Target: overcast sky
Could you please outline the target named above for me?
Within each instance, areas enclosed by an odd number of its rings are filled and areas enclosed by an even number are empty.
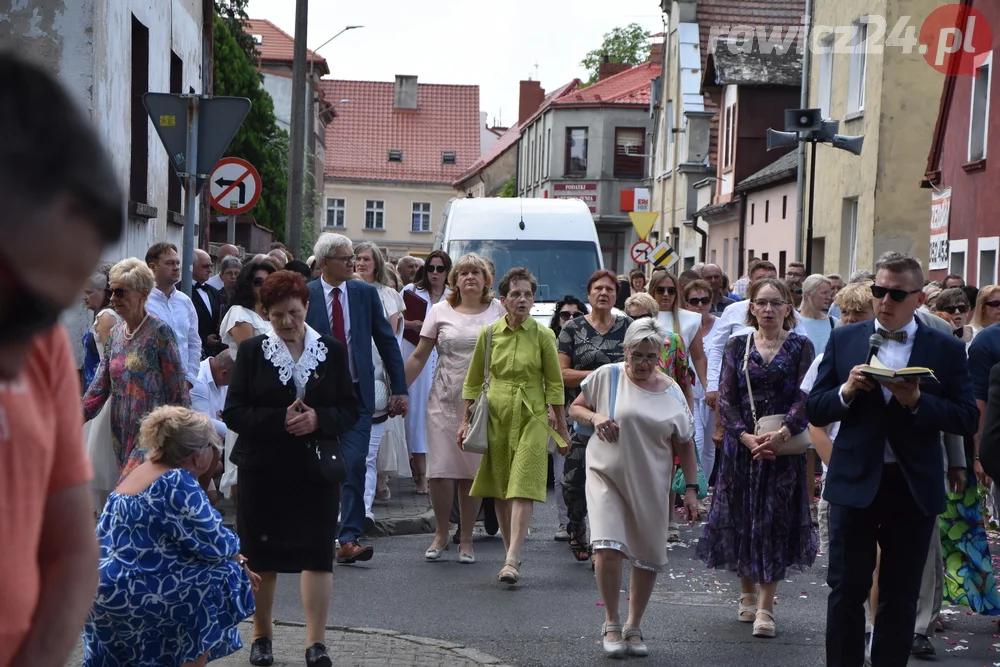
[[[480,85],[480,110],[488,112],[491,125],[496,117],[507,127],[517,120],[518,81],[529,78],[539,80],[548,92],[577,77],[586,79],[586,73],[579,63],[587,52],[599,46],[604,33],[636,21],[654,34],[663,31],[659,0],[512,0],[486,4],[473,0],[311,0],[309,16],[308,48],[316,48],[347,25],[362,25],[366,28],[346,32],[318,52],[327,59],[333,78],[390,81],[398,74],[416,75],[421,83]],[[295,0],[250,0],[248,7],[249,18],[268,19],[294,36]]]

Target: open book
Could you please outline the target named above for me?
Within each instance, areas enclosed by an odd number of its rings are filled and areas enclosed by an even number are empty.
[[[908,367],[896,370],[889,369],[879,361],[877,357],[873,357],[870,365],[866,365],[862,367],[862,373],[877,380],[889,381],[915,378],[937,382],[937,380],[932,370],[924,367]]]

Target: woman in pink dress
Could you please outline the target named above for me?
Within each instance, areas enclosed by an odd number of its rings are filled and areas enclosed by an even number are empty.
[[[459,550],[459,563],[470,564],[475,562],[472,544],[472,531],[479,511],[480,499],[471,497],[469,492],[480,463],[481,455],[464,452],[456,446],[456,435],[464,412],[463,385],[479,334],[483,327],[499,319],[504,311],[492,291],[493,274],[487,261],[474,253],[459,258],[450,274],[451,293],[442,301],[431,308],[422,326],[420,342],[404,366],[408,384],[418,378],[433,350],[437,350],[437,365],[428,400],[426,417],[427,467],[430,500],[435,513],[436,533],[432,543],[425,553],[425,559],[432,561],[440,560],[449,545],[449,519],[457,482],[459,490],[461,535]]]

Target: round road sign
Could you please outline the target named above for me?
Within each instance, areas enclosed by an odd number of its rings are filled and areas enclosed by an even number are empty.
[[[249,162],[239,158],[229,157],[221,160],[217,163],[209,179],[209,190],[211,206],[223,214],[238,215],[245,213],[254,207],[261,195],[262,185],[259,173]]]
[[[631,247],[630,252],[631,258],[638,264],[648,264],[650,260],[648,255],[653,249],[652,245],[646,241],[638,241]]]

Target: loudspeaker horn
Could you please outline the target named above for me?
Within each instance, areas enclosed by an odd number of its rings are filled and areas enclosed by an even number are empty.
[[[778,148],[783,148],[797,145],[799,141],[799,137],[797,133],[793,132],[781,132],[768,128],[767,135],[766,147],[768,151]]]
[[[835,120],[823,120],[821,128],[816,134],[815,136],[818,141],[825,142],[832,142],[833,138],[839,133],[839,121]]]
[[[785,125],[784,130],[792,132],[807,132],[820,130],[823,122],[821,109],[789,109],[785,111]]]
[[[864,141],[864,135],[854,136],[849,136],[835,135],[831,142],[834,147],[847,151],[859,156],[861,154]]]

